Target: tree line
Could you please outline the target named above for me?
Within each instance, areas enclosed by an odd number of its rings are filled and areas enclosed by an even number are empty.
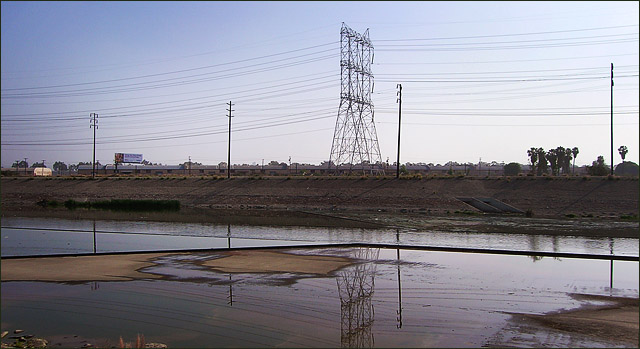
[[[527,152],[531,165],[531,172],[537,175],[548,174],[550,169],[552,175],[567,174],[571,171],[572,174],[575,173],[575,160],[580,150],[576,147],[570,148],[566,148],[560,147],[546,151],[542,148],[531,147]],[[587,173],[594,176],[604,176],[610,173],[611,168],[605,164],[604,156],[598,156],[596,160],[592,162],[591,166],[586,165]],[[622,159],[622,165],[638,166],[634,164],[625,162],[625,158],[629,148],[623,145],[617,149]]]
[[[527,152],[531,165],[531,173],[534,173],[538,175],[548,174],[550,169],[552,175],[559,175],[561,171],[563,174],[574,173],[575,171],[575,160],[579,152],[578,147],[568,148],[560,147],[546,151],[542,148],[531,147]]]

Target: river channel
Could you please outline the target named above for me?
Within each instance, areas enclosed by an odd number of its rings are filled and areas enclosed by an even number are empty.
[[[598,303],[577,298],[575,294],[638,297],[638,262],[581,258],[556,258],[535,256],[536,252],[582,253],[595,255],[638,256],[638,239],[478,233],[446,233],[377,229],[282,227],[144,222],[72,220],[16,217],[2,219],[2,257],[140,251],[211,249],[217,250],[169,254],[158,258],[143,271],[158,278],[139,278],[127,281],[50,282],[28,281],[2,281],[2,330],[24,329],[51,341],[50,346],[116,346],[119,336],[130,342],[138,334],[144,334],[147,342],[160,342],[172,347],[469,347],[492,346],[612,347],[621,344],[591,337],[541,329],[515,330],[512,313],[543,314]],[[240,247],[283,247],[276,253],[347,258],[352,262],[328,273],[227,271],[202,267],[205,262],[228,257]],[[327,244],[360,243],[530,251],[532,256],[365,247],[331,247]]]

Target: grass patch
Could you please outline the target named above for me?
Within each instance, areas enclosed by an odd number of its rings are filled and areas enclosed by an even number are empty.
[[[50,207],[54,208],[59,206],[62,205],[58,202],[54,200],[48,200],[45,199],[41,200],[36,203],[38,206],[45,207]]]
[[[638,215],[622,215],[620,218],[624,220],[638,221],[639,219]]]
[[[79,202],[75,200],[68,200],[63,203],[65,207],[71,210],[78,208],[113,210],[114,211],[178,211],[180,208],[180,202],[177,200],[141,200],[119,199],[113,199],[106,201],[84,202]]]

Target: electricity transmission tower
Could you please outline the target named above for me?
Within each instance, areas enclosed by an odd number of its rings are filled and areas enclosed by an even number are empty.
[[[371,72],[371,64],[373,60],[373,47],[369,37],[368,28],[362,35],[356,32],[343,23],[341,30],[341,96],[330,156],[329,166],[336,165],[336,172],[344,169],[350,173],[355,169],[360,169],[364,173],[368,171],[372,173],[384,173],[374,121],[374,110],[371,96],[373,89],[373,76]]]

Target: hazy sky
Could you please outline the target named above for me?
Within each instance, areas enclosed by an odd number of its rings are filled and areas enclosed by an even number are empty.
[[[343,22],[359,33],[368,29],[376,52],[372,67],[375,84],[373,99],[377,133],[383,161],[396,159],[398,123],[397,83],[403,86],[401,162],[430,163],[494,161],[528,163],[527,148],[579,147],[576,165],[589,164],[602,154],[610,165],[610,64],[614,63],[614,162],[621,162],[616,148],[625,144],[629,150],[626,159],[638,163],[639,153],[639,32],[639,2],[149,2],[1,2],[1,159],[3,168],[27,157],[29,163],[44,160],[49,167],[57,160],[68,164],[92,160],[93,138],[89,114],[98,113],[96,160],[112,164],[115,152],[140,153],[151,162],[175,165],[189,160],[214,165],[227,159],[228,120],[226,103],[233,102],[231,159],[234,164],[280,161],[318,164],[329,159],[340,98],[340,29]]]

